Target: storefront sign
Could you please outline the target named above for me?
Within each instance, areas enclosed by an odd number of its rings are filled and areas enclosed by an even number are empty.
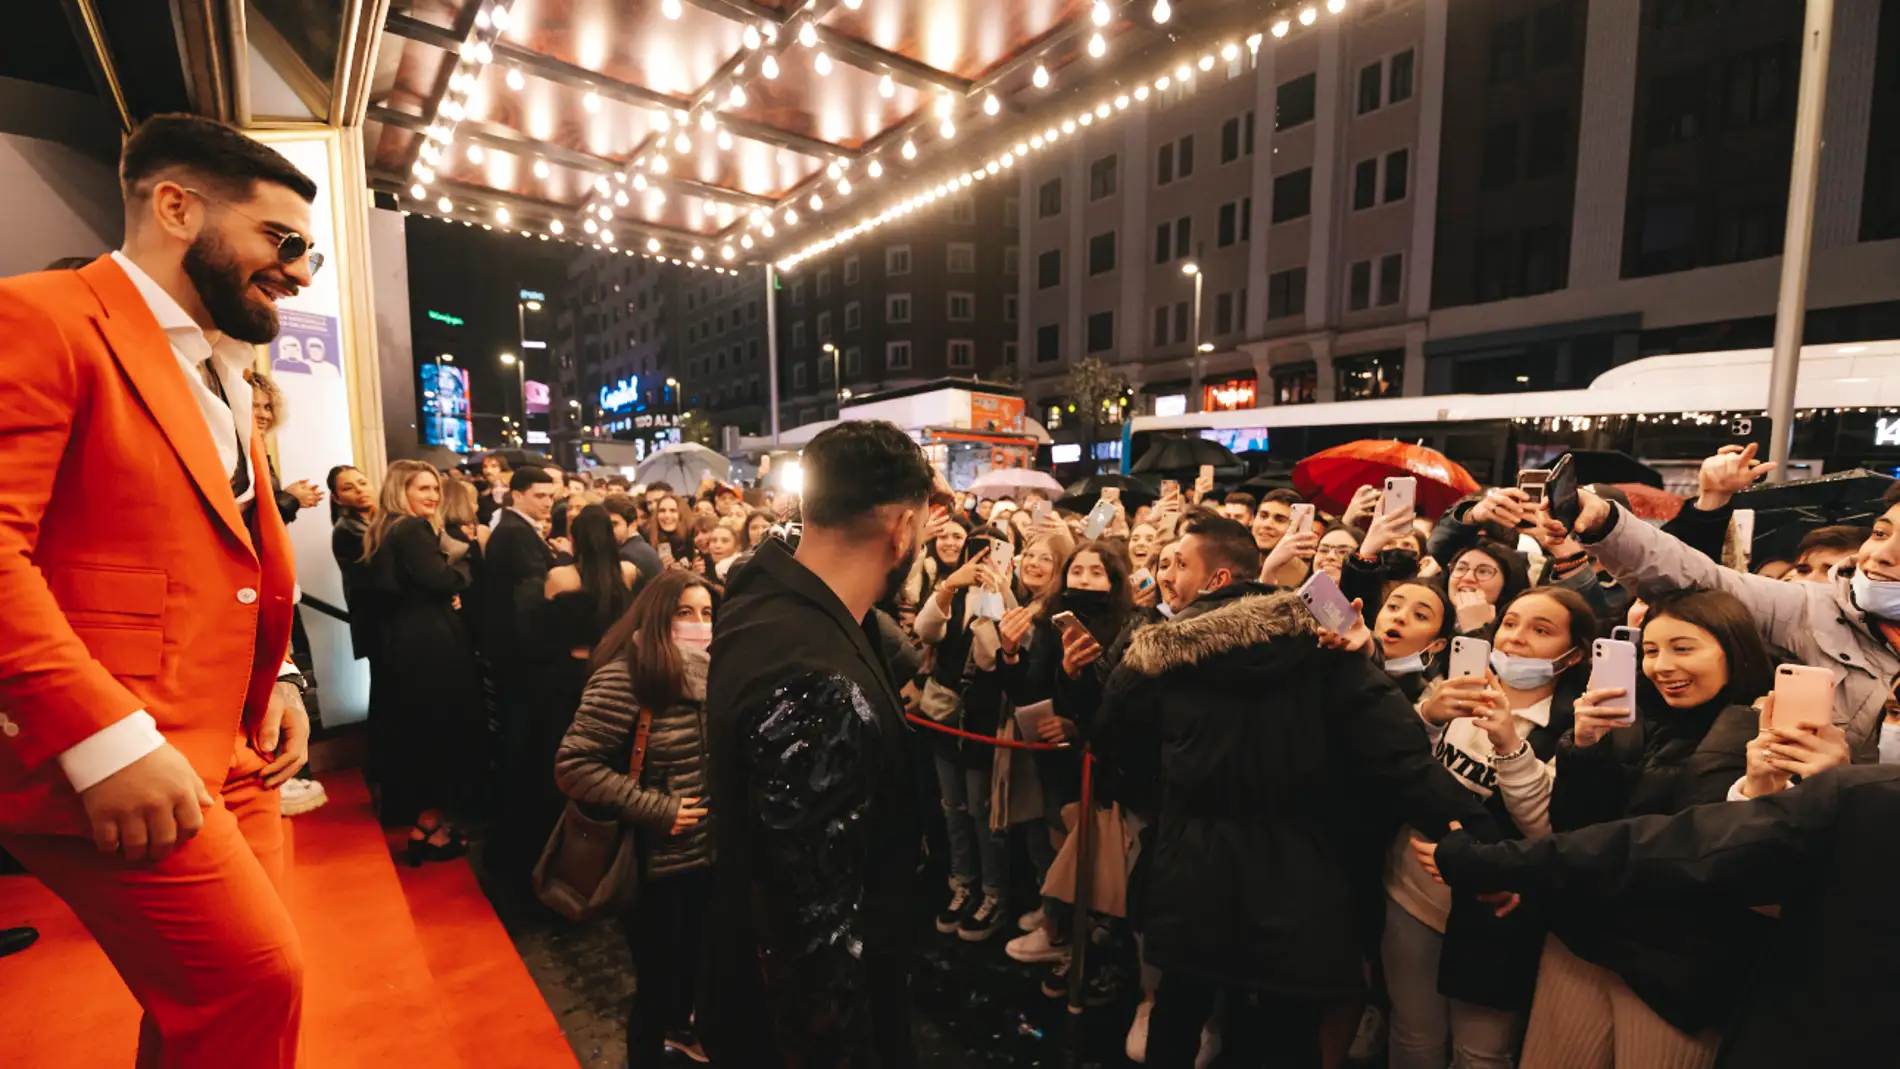
[[[628,379],[624,379],[612,387],[602,386],[599,393],[600,407],[608,411],[624,411],[634,405],[639,400],[638,385],[638,375]]]
[[[1177,416],[1185,414],[1187,399],[1185,393],[1160,396],[1155,399],[1154,415],[1158,417]]]
[[[970,427],[975,430],[1003,431],[1022,434],[1024,428],[1025,402],[1020,398],[973,392],[970,396]]]
[[[1876,421],[1876,432],[1874,442],[1875,446],[1900,446],[1900,418],[1879,417]]]
[[[458,327],[464,325],[465,321],[460,317],[430,309],[426,313],[428,318],[446,325]]]
[[[546,383],[534,380],[526,380],[523,385],[526,412],[530,415],[544,414],[548,412],[550,400],[550,389]]]
[[[1256,383],[1253,378],[1241,379],[1231,379],[1221,383],[1209,384],[1204,387],[1204,399],[1203,410],[1208,411],[1230,411],[1255,407],[1256,399]]]
[[[543,292],[531,290],[523,289],[519,291],[519,298],[524,301],[541,301],[546,299]]]

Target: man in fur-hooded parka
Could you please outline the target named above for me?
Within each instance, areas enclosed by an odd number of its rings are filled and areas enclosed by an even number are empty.
[[[1350,856],[1366,847],[1365,822],[1373,811],[1437,837],[1456,819],[1482,840],[1496,835],[1482,804],[1435,761],[1423,727],[1411,705],[1364,653],[1319,647],[1312,616],[1291,591],[1225,600],[1202,598],[1171,621],[1139,630],[1109,680],[1091,744],[1106,780],[1160,784],[1160,815],[1146,896],[1145,957],[1165,973],[1178,970],[1221,982],[1320,1002],[1361,992],[1366,937],[1348,874],[1369,871]]]

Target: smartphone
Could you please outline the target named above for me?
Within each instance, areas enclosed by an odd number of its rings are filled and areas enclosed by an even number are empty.
[[[1013,564],[1013,546],[1006,539],[994,539],[990,542],[992,547],[989,557],[990,562],[999,569],[1006,578]]]
[[[1489,641],[1471,637],[1459,636],[1452,639],[1448,664],[1448,679],[1468,678],[1485,679],[1488,673],[1491,648]]]
[[[1383,494],[1380,504],[1380,515],[1389,515],[1415,508],[1417,481],[1415,477],[1404,477],[1389,477],[1384,480]]]
[[[1773,727],[1791,731],[1804,727],[1818,727],[1831,721],[1834,683],[1832,672],[1826,668],[1801,665],[1780,665],[1775,669]]]
[[[1155,579],[1147,568],[1140,568],[1133,573],[1130,578],[1137,591],[1145,590],[1154,585]]]
[[[1051,623],[1059,629],[1065,636],[1078,631],[1086,631],[1086,629],[1072,612],[1064,611],[1055,614],[1051,619]]]
[[[1635,702],[1638,653],[1635,643],[1612,638],[1594,640],[1592,648],[1592,662],[1589,689],[1621,688],[1622,696],[1607,699],[1602,703],[1603,707],[1622,709],[1625,714],[1618,723],[1629,725],[1635,722]]]
[[[1044,521],[1049,515],[1052,509],[1052,504],[1048,501],[1039,499],[1032,505],[1031,512],[1032,520],[1038,524]]]
[[[1312,532],[1315,513],[1315,505],[1308,503],[1298,503],[1290,506],[1291,517],[1287,535],[1296,536]]]
[[[1518,473],[1517,487],[1527,495],[1533,507],[1543,501],[1545,488],[1551,474],[1549,469],[1523,469]]]
[[[1331,576],[1324,572],[1316,572],[1296,591],[1298,596],[1322,627],[1339,634],[1345,634],[1361,621],[1359,616]]]
[[[1546,506],[1549,515],[1558,521],[1568,530],[1572,530],[1580,515],[1581,503],[1578,494],[1578,483],[1571,454],[1566,453],[1550,468],[1544,491]]]
[[[662,539],[657,549],[660,559],[664,565],[671,565],[674,561],[674,556],[672,547],[670,542]]]
[[[1197,483],[1211,486],[1214,478],[1214,464],[1202,464],[1199,468]]]
[[[1101,501],[1116,504],[1120,503],[1121,495],[1121,487],[1109,486],[1102,489],[1100,499]]]
[[[1160,483],[1160,497],[1165,498],[1172,498],[1180,496],[1180,484],[1178,480],[1170,479],[1163,479]]]
[[[1114,502],[1109,499],[1105,490],[1104,495],[1089,512],[1085,522],[1083,531],[1084,539],[1091,541],[1098,538],[1114,518],[1116,511]]]
[[[1641,627],[1621,626],[1612,627],[1611,638],[1640,646],[1641,638]]]

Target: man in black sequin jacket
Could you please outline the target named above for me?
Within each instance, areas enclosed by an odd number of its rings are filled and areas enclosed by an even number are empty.
[[[908,993],[909,928],[919,829],[902,704],[881,650],[873,609],[907,573],[923,536],[933,474],[922,452],[901,430],[885,422],[848,422],[819,434],[804,451],[803,534],[796,551],[774,539],[733,575],[712,644],[707,703],[716,856],[705,991],[699,1025],[715,1063],[757,1069],[903,1069],[913,1064]]]

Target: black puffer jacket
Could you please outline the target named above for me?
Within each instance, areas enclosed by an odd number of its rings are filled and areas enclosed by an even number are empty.
[[[1481,803],[1434,760],[1423,725],[1393,683],[1363,654],[1318,647],[1311,616],[1291,592],[1235,600],[1138,631],[1108,684],[1091,740],[1092,751],[1123,782],[1159,777],[1162,788],[1145,930],[1147,960],[1158,967],[1322,1002],[1363,990],[1362,955],[1367,944],[1350,873],[1378,871],[1351,855],[1382,846],[1362,834],[1367,805],[1386,808],[1428,834],[1440,834],[1454,818],[1483,838],[1496,838],[1496,829]]]
[[[704,703],[708,658],[704,651],[681,647],[688,699],[652,713],[644,768],[637,782],[627,775],[632,736],[640,708],[625,659],[616,659],[590,676],[577,711],[556,757],[555,778],[562,791],[575,801],[612,810],[641,829],[646,877],[659,878],[709,868],[713,863],[712,815],[678,835],[670,834],[683,798],[705,799],[708,794],[706,729]]]

